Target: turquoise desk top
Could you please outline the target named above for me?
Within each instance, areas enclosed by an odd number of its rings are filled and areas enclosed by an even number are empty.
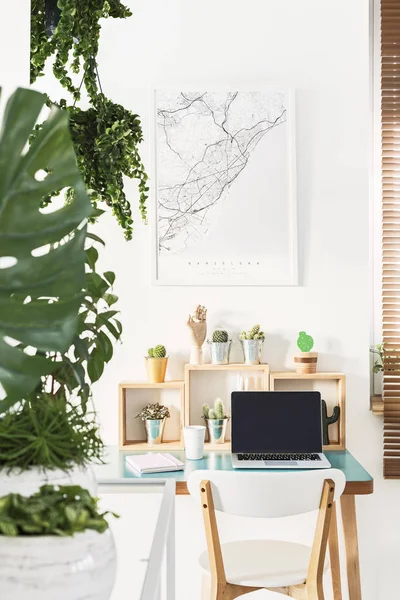
[[[139,475],[126,464],[126,457],[130,455],[143,454],[143,452],[127,451],[122,451],[115,447],[108,447],[105,464],[96,467],[96,476],[99,484],[116,484],[122,481],[126,483],[130,480],[139,479],[143,480],[166,479],[174,479],[177,483],[177,493],[182,494],[188,493],[186,484],[189,473],[195,470],[221,470],[232,471],[231,454],[227,451],[210,451],[205,453],[203,459],[195,461],[185,459],[185,451],[171,451],[170,453],[185,463],[185,469],[182,471]],[[373,492],[373,478],[348,450],[344,451],[326,451],[325,454],[333,467],[341,470],[345,473],[347,482],[344,494],[369,494]],[[265,472],[265,469],[258,469],[259,472]]]

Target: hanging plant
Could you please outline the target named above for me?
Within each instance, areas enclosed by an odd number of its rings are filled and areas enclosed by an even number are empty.
[[[147,221],[146,203],[148,195],[147,176],[139,152],[139,145],[144,138],[139,117],[119,104],[115,104],[102,93],[97,66],[97,58],[101,18],[127,18],[133,13],[118,0],[38,0],[32,0],[31,37],[31,83],[42,74],[47,59],[54,56],[53,73],[64,88],[72,95],[73,102],[70,106],[65,99],[55,103],[69,112],[70,127],[79,166],[94,208],[100,201],[110,206],[127,239],[132,239],[133,223],[131,207],[124,191],[123,176],[137,179],[140,197],[139,204],[142,220]],[[91,106],[88,110],[82,110],[77,104],[81,98],[81,92],[83,85],[87,92]],[[68,190],[67,197],[73,197],[73,190]],[[60,13],[55,10],[55,4]]]

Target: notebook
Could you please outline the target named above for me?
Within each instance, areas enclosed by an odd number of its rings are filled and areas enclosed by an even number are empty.
[[[166,472],[183,470],[185,464],[170,454],[164,453],[147,453],[149,454],[131,455],[126,457],[126,464],[140,474],[149,473]]]

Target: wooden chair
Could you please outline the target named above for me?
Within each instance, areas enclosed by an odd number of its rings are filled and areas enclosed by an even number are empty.
[[[332,531],[334,535],[329,544],[335,600],[341,600],[340,572],[337,539],[335,500],[342,495],[345,485],[345,475],[337,469],[277,472],[271,471],[255,472],[195,471],[189,475],[188,486],[190,494],[201,501],[208,550],[200,556],[199,562],[206,575],[203,585],[203,598],[209,600],[230,600],[259,589],[265,589],[303,600],[324,600],[323,573],[328,567],[326,552],[332,514],[334,518]],[[218,531],[215,510],[238,516],[260,518],[274,518],[302,514],[319,509],[312,548],[296,543],[271,540],[251,540],[230,542],[221,545]]]

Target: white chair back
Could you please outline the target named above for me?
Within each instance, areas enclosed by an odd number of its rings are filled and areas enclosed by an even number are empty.
[[[196,500],[200,501],[200,483],[204,480],[210,481],[212,489],[215,510],[238,516],[262,518],[272,518],[289,516],[310,512],[319,508],[324,480],[331,479],[335,484],[335,500],[342,495],[346,481],[344,473],[337,469],[323,469],[319,470],[278,472],[274,471],[257,472],[213,471],[198,470],[191,473],[188,479],[188,488],[190,493]]]

